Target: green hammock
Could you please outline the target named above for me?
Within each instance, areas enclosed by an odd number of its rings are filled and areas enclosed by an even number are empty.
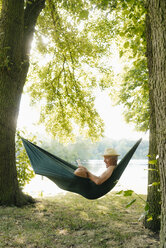
[[[96,185],[94,182],[87,178],[82,178],[74,175],[74,172],[78,167],[67,162],[57,156],[53,155],[41,148],[25,139],[22,138],[23,143],[29,158],[32,166],[35,173],[40,175],[45,176],[54,182],[58,186],[62,189],[73,192],[79,194],[88,199],[96,199],[103,196],[107,193],[115,186],[136,150],[142,139],[138,140],[134,145],[127,153],[119,163],[110,178],[100,185]]]

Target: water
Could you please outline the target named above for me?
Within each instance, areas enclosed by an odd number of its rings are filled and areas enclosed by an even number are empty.
[[[134,190],[136,193],[141,194],[147,194],[148,170],[148,161],[146,160],[131,160],[129,164],[125,170],[118,183],[114,188],[112,191],[128,190],[129,189]],[[37,175],[32,179],[30,183],[25,186],[24,191],[25,192],[33,196],[33,197],[44,196],[54,196],[60,193],[65,194],[66,192],[58,187],[51,181],[45,177],[44,177]],[[90,160],[87,162],[82,162],[83,165],[87,167],[90,171],[96,175],[100,175],[105,169],[105,163],[101,160]]]

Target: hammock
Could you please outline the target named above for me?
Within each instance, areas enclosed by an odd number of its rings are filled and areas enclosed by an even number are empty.
[[[106,194],[115,186],[129,162],[131,158],[136,150],[142,139],[138,140],[122,159],[118,164],[116,168],[110,178],[100,185],[96,185],[94,182],[87,178],[82,178],[74,175],[74,172],[78,167],[69,163],[58,157],[48,152],[34,144],[23,138],[22,139],[23,143],[29,158],[31,164],[35,173],[40,175],[45,176],[54,182],[58,186],[62,189],[79,194],[88,199],[96,199],[101,197]]]

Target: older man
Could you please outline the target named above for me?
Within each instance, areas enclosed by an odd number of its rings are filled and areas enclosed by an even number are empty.
[[[116,149],[111,148],[107,148],[104,153],[103,155],[105,164],[106,164],[106,171],[99,176],[96,176],[87,170],[88,169],[80,164],[79,164],[77,169],[75,170],[74,174],[77,176],[81,177],[88,178],[98,185],[99,185],[106,181],[112,174],[117,164],[118,156],[120,155],[114,150]]]

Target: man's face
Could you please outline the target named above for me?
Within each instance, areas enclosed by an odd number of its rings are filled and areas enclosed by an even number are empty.
[[[111,164],[111,156],[104,156],[104,161],[106,165],[107,169]]]
[[[104,161],[106,165],[106,169],[107,168],[112,165],[116,165],[117,160],[117,156],[104,156]]]

